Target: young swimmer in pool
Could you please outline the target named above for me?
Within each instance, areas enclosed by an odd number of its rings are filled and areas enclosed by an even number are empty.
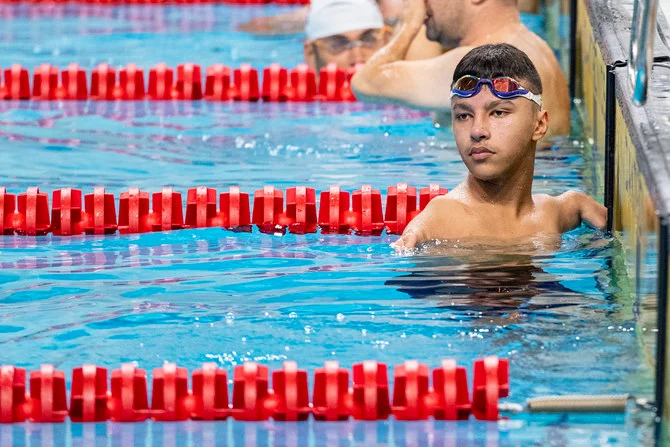
[[[446,195],[436,198],[410,223],[394,246],[409,248],[428,240],[473,237],[506,239],[546,234],[558,234],[577,228],[584,220],[598,228],[605,228],[607,216],[606,208],[584,194],[572,190],[556,197],[542,194],[532,195],[532,189],[536,144],[547,133],[549,118],[541,103],[542,84],[538,72],[526,54],[509,44],[492,44],[478,47],[466,54],[456,67],[452,80],[451,103],[454,136],[459,153],[469,172],[466,180]]]

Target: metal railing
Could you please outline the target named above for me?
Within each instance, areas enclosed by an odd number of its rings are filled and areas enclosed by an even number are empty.
[[[629,78],[633,94],[633,103],[637,105],[643,105],[646,101],[649,77],[652,69],[653,59],[654,33],[656,28],[656,21],[658,5],[658,0],[635,0],[631,32],[630,50],[629,54],[628,67]]]

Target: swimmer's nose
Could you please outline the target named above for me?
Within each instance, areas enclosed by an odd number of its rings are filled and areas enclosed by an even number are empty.
[[[367,60],[367,55],[365,50],[359,46],[355,46],[357,47],[352,48],[350,54],[350,66],[353,67],[359,64],[364,64]]]
[[[488,126],[488,121],[485,113],[476,113],[474,117],[474,121],[471,130],[471,139],[476,142],[488,139],[490,136],[490,132]]]

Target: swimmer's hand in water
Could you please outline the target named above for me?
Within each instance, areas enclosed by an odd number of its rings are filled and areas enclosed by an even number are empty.
[[[439,216],[436,216],[436,208],[441,207],[437,204],[442,201],[436,198],[428,203],[424,210],[411,220],[404,230],[400,238],[390,245],[397,251],[413,250],[417,245],[433,238],[431,233],[429,224],[431,220],[436,219],[440,220]]]
[[[583,193],[575,191],[567,191],[559,196],[555,199],[561,207],[562,225],[562,231],[569,231],[579,226],[582,222],[586,222],[595,228],[603,230],[607,227],[607,208],[599,203],[589,196]]]
[[[405,233],[397,240],[390,245],[397,251],[403,251],[409,249],[413,249],[416,247],[417,241],[416,235],[412,232],[408,233]]]

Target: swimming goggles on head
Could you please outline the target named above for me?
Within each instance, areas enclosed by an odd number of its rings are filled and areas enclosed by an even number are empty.
[[[314,43],[325,48],[330,54],[337,55],[359,46],[368,49],[376,49],[380,42],[389,31],[393,31],[388,27],[386,26],[380,29],[370,29],[364,32],[358,40],[351,41],[345,35],[336,35],[316,40]]]
[[[508,99],[520,97],[526,98],[536,103],[541,107],[542,103],[541,95],[535,94],[526,89],[517,81],[509,77],[481,78],[470,75],[465,75],[454,82],[451,92],[450,98],[456,96],[464,98],[473,97],[479,93],[483,85],[488,85],[492,94],[501,99]]]

